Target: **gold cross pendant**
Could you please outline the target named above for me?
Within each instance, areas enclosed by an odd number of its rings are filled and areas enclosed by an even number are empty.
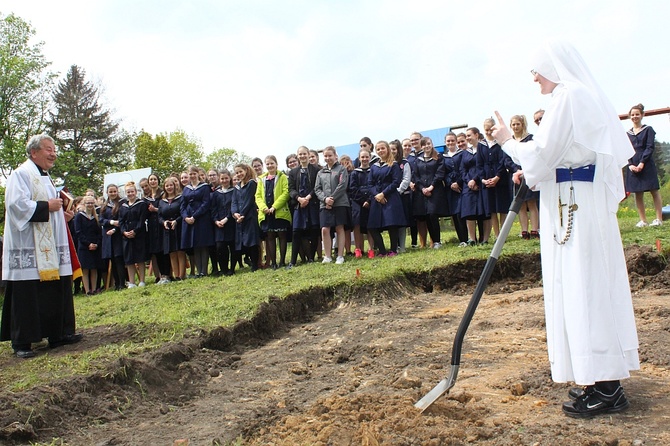
[[[567,205],[564,203],[562,203],[560,195],[559,194],[558,201],[558,210],[559,216],[560,226],[563,227],[563,220],[562,207],[564,207]]]

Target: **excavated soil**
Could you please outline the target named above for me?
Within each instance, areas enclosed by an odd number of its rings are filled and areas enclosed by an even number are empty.
[[[670,308],[668,304],[670,273],[664,258],[650,248],[632,247],[626,252],[640,340],[641,369],[624,383],[631,406],[625,413],[574,421],[560,413],[570,385],[551,382],[547,357],[539,258],[534,255],[502,258],[464,339],[459,375],[454,388],[422,414],[412,405],[448,374],[454,336],[484,263],[478,260],[423,274],[406,274],[393,282],[371,287],[349,287],[346,301],[338,297],[338,290],[314,288],[307,293],[263,305],[256,317],[232,327],[196,334],[152,352],[117,360],[102,374],[46,384],[30,391],[0,395],[0,444],[15,444],[120,445],[377,445],[670,445]],[[63,354],[138,337],[134,328],[99,327],[85,331],[83,343],[62,348]],[[0,368],[11,367],[16,358],[0,358]]]

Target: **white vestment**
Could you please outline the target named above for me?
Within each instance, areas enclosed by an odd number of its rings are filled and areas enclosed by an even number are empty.
[[[620,168],[608,153],[599,153],[586,147],[575,140],[573,109],[576,105],[574,97],[589,94],[574,87],[571,92],[562,83],[554,89],[551,103],[544,115],[540,128],[533,141],[522,143],[510,139],[502,148],[522,167],[528,185],[541,191],[540,209],[542,265],[548,348],[552,377],[556,382],[574,381],[577,385],[591,385],[598,381],[610,381],[629,377],[629,371],[639,369],[638,342],[627,271],[616,213],[619,200],[623,199],[623,181]],[[595,177],[593,182],[579,181],[556,183],[556,168],[581,167],[595,163]],[[570,186],[574,186],[574,202],[578,207],[573,214],[574,222],[569,240],[563,245],[557,244],[567,233]],[[559,195],[562,205],[563,224],[559,215]]]
[[[6,210],[3,255],[3,279],[13,281],[40,280],[37,264],[34,231],[34,225],[30,220],[34,214],[38,203],[32,199],[33,179],[38,178],[46,192],[49,199],[58,197],[57,191],[53,185],[49,176],[42,176],[33,161],[28,160],[11,173],[6,185],[5,200]],[[57,253],[46,253],[46,255],[57,255],[59,259],[59,273],[61,277],[72,275],[72,271],[66,223],[62,209],[48,214],[55,241]]]

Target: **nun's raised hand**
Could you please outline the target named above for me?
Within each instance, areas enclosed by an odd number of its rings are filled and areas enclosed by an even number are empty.
[[[497,110],[495,113],[497,120],[497,124],[492,127],[492,135],[494,138],[501,146],[510,139],[513,137],[509,129],[506,125],[502,117]]]

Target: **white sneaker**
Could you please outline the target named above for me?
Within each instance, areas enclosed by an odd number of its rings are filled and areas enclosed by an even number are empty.
[[[442,246],[442,244],[438,242],[437,242],[433,244],[433,249],[440,249]]]
[[[140,287],[144,287],[146,286],[145,282],[139,282],[138,286]]]
[[[170,283],[170,280],[167,278],[161,278],[157,283],[157,284],[162,285],[162,284],[166,284]]]
[[[322,262],[323,264],[330,263],[332,262],[332,258],[328,256],[324,256]]]
[[[642,228],[648,226],[648,223],[643,221],[639,221],[636,225],[637,228]]]
[[[127,286],[128,289],[137,287],[137,285],[133,283],[128,283]]]
[[[654,219],[650,225],[651,226],[661,226],[663,224],[662,220],[656,219]]]
[[[335,263],[338,264],[343,264],[345,260],[343,256],[338,256],[336,259]]]

